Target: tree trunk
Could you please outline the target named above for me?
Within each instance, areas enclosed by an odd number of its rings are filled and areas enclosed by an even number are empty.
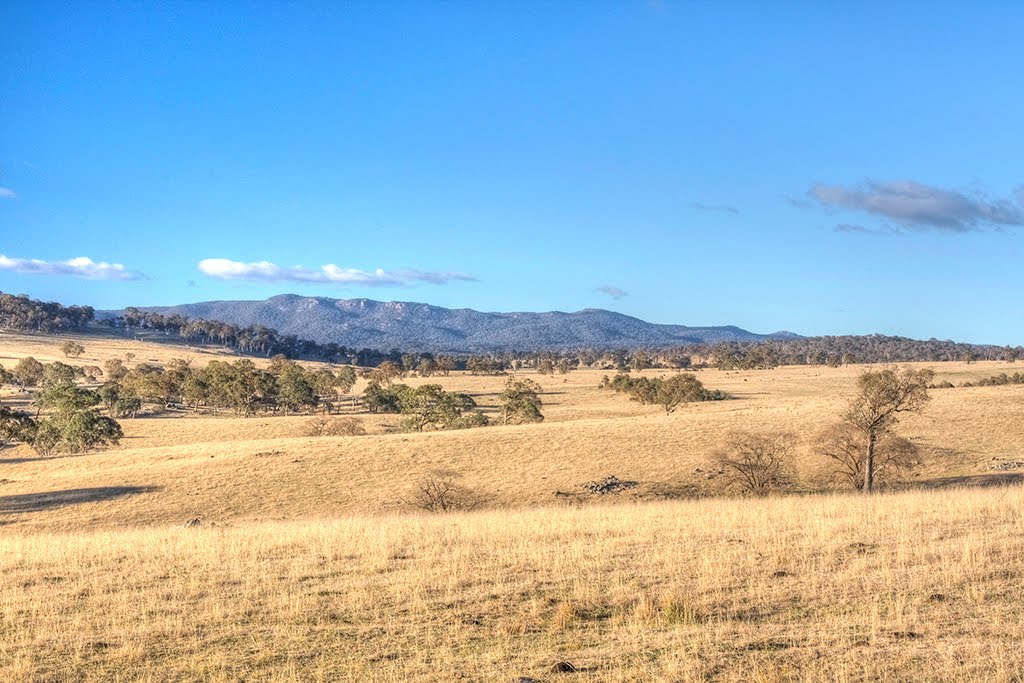
[[[874,477],[874,456],[876,436],[873,430],[868,435],[868,441],[864,472],[864,477],[863,492],[869,494],[873,491]]]

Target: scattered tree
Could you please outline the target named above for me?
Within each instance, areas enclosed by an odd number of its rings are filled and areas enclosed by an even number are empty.
[[[36,423],[29,415],[23,412],[14,410],[6,406],[0,406],[0,448],[6,447],[17,441],[30,443],[33,439],[36,428]]]
[[[61,346],[61,350],[67,358],[79,358],[85,351],[84,346],[72,340],[68,340]]]
[[[500,395],[502,420],[503,425],[544,421],[544,417],[541,412],[542,402],[540,395],[544,389],[536,382],[529,379],[518,379],[510,376],[506,382],[504,392]]]
[[[115,382],[120,382],[129,371],[122,360],[115,358],[104,361],[104,373],[105,377],[108,381]]]
[[[481,413],[476,416],[469,417],[469,411],[476,407],[476,403],[468,394],[444,391],[439,384],[427,384],[413,389],[401,384],[398,393],[401,413],[408,416],[401,426],[408,431],[417,431],[466,428],[472,426],[481,426],[487,423],[486,417]]]
[[[397,363],[386,361],[370,372],[369,377],[371,382],[375,382],[386,387],[390,387],[393,382],[402,376],[402,370]]]
[[[632,399],[644,404],[660,405],[670,415],[681,403],[719,400],[727,398],[726,394],[717,390],[707,390],[693,373],[680,373],[665,379],[661,378],[633,377],[627,372],[620,372],[606,385],[618,391],[628,393]]]
[[[935,374],[931,369],[897,368],[889,367],[880,370],[863,372],[857,379],[858,392],[841,421],[860,433],[863,441],[862,490],[868,494],[874,489],[877,466],[877,447],[881,438],[889,433],[897,423],[901,413],[918,412],[923,409],[930,398],[927,389]]]
[[[455,369],[456,365],[455,359],[449,356],[441,355],[436,358],[435,363],[437,372],[438,372],[445,376],[449,375],[451,371]]]
[[[20,360],[14,367],[11,373],[16,381],[23,387],[33,387],[37,386],[44,376],[44,365],[32,357],[28,356]]]

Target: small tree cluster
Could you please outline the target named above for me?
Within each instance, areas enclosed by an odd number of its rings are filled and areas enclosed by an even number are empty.
[[[618,392],[627,393],[634,400],[644,404],[660,405],[669,415],[682,403],[720,400],[728,398],[726,394],[718,390],[707,390],[693,373],[680,373],[667,378],[632,377],[627,373],[618,373],[612,381],[602,382],[602,386],[607,386]]]
[[[1018,372],[1011,375],[1006,373],[1002,373],[970,382],[965,382],[960,386],[965,387],[979,386],[977,387],[1012,385],[1024,384],[1024,373]]]
[[[252,360],[244,359],[233,362],[213,361],[203,368],[193,368],[188,360],[174,359],[165,367],[143,363],[130,368],[120,360],[108,361],[105,366],[105,384],[98,390],[104,405],[112,415],[121,417],[134,416],[145,405],[161,408],[177,405],[197,409],[231,410],[237,415],[248,416],[260,413],[308,413],[322,410],[330,414],[339,398],[350,391],[356,380],[355,369],[347,365],[336,370],[325,368],[310,370],[281,356],[273,359],[268,369],[259,369]]]
[[[55,452],[82,453],[103,445],[114,445],[120,440],[122,433],[120,426],[112,417],[102,415],[95,409],[101,402],[101,396],[96,392],[77,385],[76,381],[84,374],[81,369],[57,362],[45,366],[31,358],[21,360],[12,373],[0,372],[0,380],[17,382],[23,386],[39,386],[33,399],[38,412],[35,419],[26,413],[0,406],[0,447],[19,441],[29,444],[40,454],[47,455]]]
[[[485,426],[489,423],[486,415],[476,410],[476,403],[470,395],[457,392],[446,392],[438,384],[428,384],[414,388],[404,384],[396,384],[386,388],[372,380],[363,394],[364,405],[370,412],[402,414],[407,416],[401,425],[404,431],[423,431],[467,428]]]

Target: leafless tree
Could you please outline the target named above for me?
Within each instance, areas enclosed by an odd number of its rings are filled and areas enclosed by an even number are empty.
[[[358,436],[365,435],[366,431],[359,419],[352,417],[337,417],[322,416],[311,419],[307,424],[306,436]]]
[[[815,450],[833,461],[835,475],[847,482],[853,489],[862,489],[865,480],[866,450],[866,438],[863,432],[850,423],[842,422],[832,427],[820,435],[815,446]],[[916,465],[918,461],[918,449],[911,441],[886,430],[876,438],[873,455],[874,469],[873,481],[875,485],[894,482],[907,470]]]
[[[486,502],[486,498],[478,492],[460,483],[461,474],[447,470],[437,470],[427,474],[416,485],[411,498],[401,500],[407,505],[435,513],[475,510]]]
[[[754,495],[766,495],[772,491],[781,489],[792,483],[793,479],[791,456],[795,439],[794,435],[787,433],[776,433],[760,434],[743,431],[735,431],[727,435],[723,446],[714,456],[715,464],[725,471],[727,478],[747,492]]]

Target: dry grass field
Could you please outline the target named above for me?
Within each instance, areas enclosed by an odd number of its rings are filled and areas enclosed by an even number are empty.
[[[683,406],[672,415],[597,386],[605,372],[590,370],[543,377],[544,423],[418,434],[395,433],[398,415],[362,416],[366,437],[307,437],[309,417],[227,417],[186,414],[125,419],[121,446],[85,455],[38,458],[25,445],[0,451],[0,680],[190,680],[515,681],[519,675],[545,681],[1022,680],[1021,580],[1024,576],[1024,490],[1014,487],[1018,472],[992,469],[998,461],[1024,460],[1024,386],[937,389],[924,413],[904,419],[899,430],[922,448],[923,462],[901,491],[867,498],[850,494],[802,495],[759,500],[723,498],[724,480],[709,470],[709,458],[730,429],[791,431],[798,435],[797,464],[803,490],[820,489],[828,467],[812,449],[813,437],[839,416],[863,367],[791,367],[748,372],[699,371],[704,386],[729,392],[735,400]],[[135,363],[232,358],[226,351],[84,336],[85,355],[68,362],[59,351],[62,339],[0,334],[0,364],[9,367],[25,355],[91,366],[132,352]],[[486,510],[466,514],[428,515],[403,504],[425,474],[447,469],[486,498]],[[468,392],[493,412],[503,377],[453,376],[404,380]],[[962,382],[1016,369],[995,362],[930,364],[940,381]],[[587,494],[580,485],[612,475],[638,484],[615,495]],[[580,671],[554,674],[548,668],[564,659]]]
[[[135,528],[67,534],[6,532],[0,541],[0,668],[6,680],[71,681],[515,681],[521,676],[547,681],[1016,681],[1024,667],[1020,607],[1024,594],[1024,490],[1002,488],[931,491],[864,497],[797,497],[750,501],[714,500],[456,514],[270,522],[218,528]],[[561,660],[579,669],[573,673],[549,672]]]

